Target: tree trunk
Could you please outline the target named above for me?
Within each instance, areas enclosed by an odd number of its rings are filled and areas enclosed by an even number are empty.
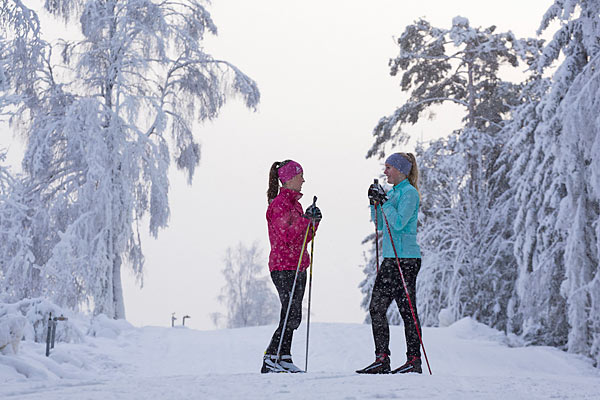
[[[125,319],[125,313],[123,291],[121,277],[121,265],[122,263],[120,255],[115,255],[113,262],[113,277],[112,281],[113,289],[113,301],[114,315],[110,317],[112,317],[115,319]]]

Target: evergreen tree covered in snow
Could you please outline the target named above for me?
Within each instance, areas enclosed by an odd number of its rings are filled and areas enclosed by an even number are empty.
[[[441,309],[448,308],[454,317],[471,316],[494,327],[505,328],[507,321],[506,303],[512,294],[516,266],[505,227],[493,210],[498,197],[506,188],[506,181],[491,178],[499,168],[498,157],[507,137],[503,129],[505,116],[520,102],[521,85],[500,79],[499,70],[502,65],[517,67],[521,61],[532,63],[540,44],[537,40],[519,40],[511,33],[496,33],[494,26],[484,29],[471,27],[467,19],[456,16],[450,29],[435,28],[423,19],[407,27],[398,40],[401,54],[390,62],[392,76],[402,72],[401,89],[409,93],[408,100],[390,116],[381,119],[373,131],[375,141],[367,156],[385,156],[387,144],[398,145],[406,142],[409,136],[402,130],[406,125],[418,123],[433,105],[449,103],[462,107],[464,111],[463,127],[417,152],[422,182],[420,188],[422,196],[419,237],[424,259],[424,267],[417,283],[423,324],[435,324]]]
[[[255,83],[229,62],[213,58],[203,50],[202,41],[206,34],[216,34],[216,28],[209,14],[201,2],[194,0],[156,2],[149,0],[62,0],[45,2],[46,11],[66,21],[78,21],[81,40],[63,41],[57,46],[43,46],[35,63],[23,64],[27,98],[15,98],[20,82],[15,72],[4,87],[0,104],[27,137],[27,145],[23,166],[26,175],[27,195],[44,211],[32,224],[32,252],[47,284],[44,294],[61,305],[76,307],[84,303],[90,304],[96,313],[103,313],[114,318],[124,318],[123,296],[120,278],[122,264],[129,265],[141,283],[144,261],[139,232],[141,223],[148,217],[150,233],[156,237],[159,229],[167,225],[169,214],[167,171],[172,162],[187,174],[190,183],[200,158],[200,147],[194,135],[195,123],[216,117],[230,95],[241,95],[248,107],[254,108],[259,100],[259,93]],[[8,54],[4,66],[25,57],[22,49]]]
[[[557,60],[561,62],[553,74],[550,88],[544,92],[531,114],[536,113],[530,130],[522,135],[521,156],[518,160],[519,173],[513,173],[512,181],[517,190],[517,217],[515,221],[515,247],[519,265],[518,289],[514,301],[516,325],[521,324],[523,334],[531,342],[566,346],[569,351],[589,355],[600,363],[600,205],[600,163],[599,159],[600,141],[599,125],[600,67],[600,3],[595,1],[556,0],[544,15],[539,32],[546,30],[552,20],[559,20],[561,24],[551,41],[545,46],[536,66],[539,73],[547,72]]]
[[[508,305],[511,316],[507,330],[522,335],[526,342],[563,346],[568,330],[564,297],[560,293],[560,284],[564,272],[560,254],[554,246],[561,242],[561,233],[554,228],[556,209],[543,206],[545,195],[556,191],[553,167],[553,157],[547,150],[554,145],[550,137],[539,137],[535,133],[541,123],[540,102],[549,89],[550,81],[538,75],[524,88],[529,100],[516,110],[512,119],[506,126],[513,134],[503,153],[504,163],[509,166],[510,189],[499,203],[505,215],[511,216],[507,220],[507,225],[513,225],[513,234],[514,252],[518,266],[515,292]]]

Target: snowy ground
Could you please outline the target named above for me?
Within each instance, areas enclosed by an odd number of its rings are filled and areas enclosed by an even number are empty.
[[[104,337],[87,336],[81,344],[59,343],[49,358],[44,357],[44,345],[23,341],[18,355],[0,355],[0,399],[153,399],[391,399],[401,398],[454,399],[600,399],[600,371],[592,367],[589,361],[548,347],[510,348],[504,335],[468,319],[464,319],[447,328],[424,328],[424,338],[433,374],[370,376],[356,375],[353,371],[373,361],[370,325],[352,324],[312,324],[311,329],[311,350],[308,374],[260,374],[261,357],[274,327],[265,327],[212,331],[197,331],[184,328],[132,327],[122,324],[116,335],[107,330]],[[397,366],[404,361],[403,330],[398,327],[392,327],[392,365]],[[293,352],[296,365],[304,366],[305,329],[303,325],[297,335]]]

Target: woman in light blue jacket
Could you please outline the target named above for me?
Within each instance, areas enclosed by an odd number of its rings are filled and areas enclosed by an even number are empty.
[[[421,373],[420,332],[420,324],[416,308],[416,280],[421,264],[421,252],[416,240],[417,230],[417,219],[420,200],[418,189],[418,171],[415,156],[410,153],[395,153],[386,160],[384,172],[388,181],[394,187],[386,194],[379,184],[370,185],[369,196],[371,204],[371,214],[373,221],[377,212],[377,229],[383,232],[382,245],[383,259],[376,278],[371,297],[370,310],[375,347],[376,360],[372,364],[356,372],[373,374],[390,373]],[[392,371],[390,367],[389,328],[386,314],[389,306],[395,299],[404,322],[407,351],[407,360],[405,364]],[[414,312],[414,319],[411,311],[399,270],[399,262]],[[387,219],[391,233],[391,239],[382,212]],[[397,262],[393,246],[394,245],[398,258]]]

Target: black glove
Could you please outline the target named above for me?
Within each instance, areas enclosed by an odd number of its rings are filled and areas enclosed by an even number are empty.
[[[374,183],[375,184],[371,184],[368,190],[368,197],[370,201],[370,204],[373,205],[376,203],[382,204],[386,202],[388,199],[386,194],[382,186]]]
[[[313,205],[311,205],[306,209],[305,213],[305,217],[315,221],[317,222],[321,221],[322,217],[322,214],[320,210],[317,206]]]

